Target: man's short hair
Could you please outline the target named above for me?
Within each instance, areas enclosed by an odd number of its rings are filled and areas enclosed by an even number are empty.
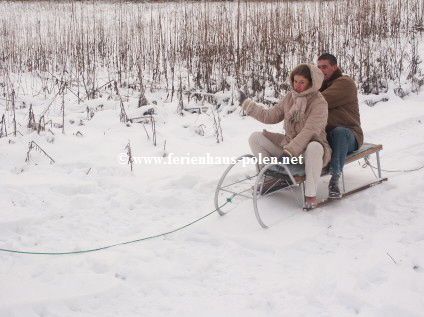
[[[327,53],[325,53],[320,56],[319,55],[318,61],[321,60],[328,60],[331,66],[332,65],[337,65],[337,59],[334,55]]]

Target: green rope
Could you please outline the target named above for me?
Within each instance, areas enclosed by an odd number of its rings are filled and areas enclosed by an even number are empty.
[[[227,198],[225,203],[220,206],[211,212],[185,225],[173,230],[163,233],[134,240],[118,243],[101,247],[90,249],[77,251],[63,252],[43,252],[23,251],[7,249],[0,248],[0,251],[4,252],[13,253],[23,254],[38,255],[65,255],[86,253],[98,251],[107,249],[112,248],[118,246],[130,244],[138,242],[152,239],[171,234],[192,225],[209,216],[215,212],[219,209],[232,202],[234,195],[230,198]]]

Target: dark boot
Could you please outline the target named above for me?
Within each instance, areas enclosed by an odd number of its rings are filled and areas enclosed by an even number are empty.
[[[339,183],[339,179],[340,175],[338,174],[333,174],[330,180],[329,185],[329,198],[332,199],[340,199],[342,196],[338,185]]]

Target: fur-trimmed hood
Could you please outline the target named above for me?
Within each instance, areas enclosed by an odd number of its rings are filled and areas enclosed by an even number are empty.
[[[296,93],[299,97],[302,96],[306,96],[312,93],[319,91],[321,87],[323,82],[324,76],[320,69],[316,66],[311,64],[305,64],[300,64],[297,66],[304,65],[308,67],[310,71],[312,80],[312,85],[305,91],[300,93]],[[293,70],[288,77],[288,83],[289,81],[291,87],[293,87],[293,82],[292,77]],[[291,91],[294,92],[294,90]]]

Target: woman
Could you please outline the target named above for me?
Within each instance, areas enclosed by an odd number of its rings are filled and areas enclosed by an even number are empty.
[[[285,134],[273,133],[266,131],[253,133],[249,139],[250,147],[257,158],[261,152],[262,157],[297,157],[303,154],[305,167],[305,204],[308,209],[316,207],[318,202],[316,196],[318,184],[322,168],[327,165],[331,157],[331,149],[327,141],[325,131],[328,115],[328,106],[326,101],[319,91],[323,80],[323,74],[316,66],[309,64],[300,64],[291,72],[289,79],[292,89],[276,106],[268,109],[259,106],[240,92],[240,104],[247,114],[266,124],[275,124],[284,120],[284,128]]]

